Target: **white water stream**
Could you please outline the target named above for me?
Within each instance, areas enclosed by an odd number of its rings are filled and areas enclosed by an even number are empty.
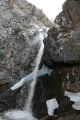
[[[43,65],[43,67],[39,70],[38,71],[39,67],[39,66],[43,53],[44,49],[43,38],[44,40],[44,35],[41,30],[39,31],[42,33],[39,34],[41,42],[41,46],[38,53],[36,61],[36,65],[34,71],[30,74],[27,76],[23,78],[16,84],[10,88],[12,91],[16,89],[17,89],[22,86],[25,82],[30,81],[33,79],[33,81],[31,83],[29,91],[28,98],[26,101],[26,102],[25,106],[23,110],[12,110],[5,112],[5,117],[9,119],[8,120],[37,120],[37,119],[33,117],[32,112],[32,100],[34,95],[35,87],[37,81],[37,77],[43,75],[48,74],[49,76],[52,71],[52,69],[49,69]],[[8,119],[4,119],[6,120]]]
[[[31,109],[32,104],[32,100],[34,93],[36,83],[37,79],[37,75],[39,67],[40,62],[43,54],[44,49],[44,45],[42,40],[41,42],[41,46],[37,57],[36,66],[34,70],[33,79],[32,83],[31,84],[29,93],[27,102],[25,107],[25,111],[26,110],[30,113],[32,113],[32,107]]]

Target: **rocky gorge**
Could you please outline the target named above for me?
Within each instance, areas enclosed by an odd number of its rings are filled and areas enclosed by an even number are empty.
[[[24,0],[23,1],[19,0],[6,0],[2,1],[2,0],[0,2],[0,58],[0,94],[1,92],[0,99],[0,110],[1,112],[9,109],[17,108],[21,109],[24,105],[25,99],[27,97],[28,87],[28,83],[27,83],[23,86],[17,90],[13,92],[8,90],[8,89],[22,78],[32,71],[35,64],[34,61],[38,52],[39,48],[40,48],[39,41],[40,38],[38,38],[38,42],[33,39],[35,35],[39,33],[39,29],[43,29],[43,33],[50,27],[48,31],[48,36],[44,34],[45,36],[43,43],[44,41],[44,51],[40,65],[40,67],[45,64],[48,68],[53,69],[53,70],[50,75],[46,75],[38,77],[38,78],[35,89],[35,93],[33,99],[33,107],[32,105],[33,115],[37,118],[43,120],[80,120],[80,113],[79,109],[78,111],[72,108],[73,101],[70,101],[70,98],[64,95],[65,91],[68,91],[76,93],[76,92],[80,92],[80,0],[66,0],[62,7],[62,12],[55,18],[54,23],[51,23],[45,15],[39,10],[34,6]],[[50,117],[47,112],[46,101],[49,99],[53,99],[51,98],[56,98],[58,102],[59,106],[59,108],[54,111],[55,115]]]
[[[7,90],[16,83],[23,77],[24,77],[32,71],[35,65],[34,61],[40,47],[40,39],[39,37],[35,39],[34,38],[39,34],[39,30],[41,29],[45,32],[47,28],[51,26],[51,22],[48,19],[42,12],[42,11],[38,9],[34,6],[24,0],[23,1],[19,0],[16,1],[12,0],[1,0],[0,3],[0,95],[0,112],[1,112],[8,109],[15,108],[16,106],[20,108],[24,105],[25,98],[27,94],[28,90],[27,84],[23,86],[23,88],[13,92],[13,94],[11,91]],[[24,92],[26,89],[26,93]],[[40,14],[40,15],[37,14],[41,13]]]

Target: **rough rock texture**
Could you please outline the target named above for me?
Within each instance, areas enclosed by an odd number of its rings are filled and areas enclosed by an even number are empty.
[[[49,29],[48,33],[48,37],[45,39],[44,40],[44,44],[45,46],[43,58],[42,60],[44,64],[45,64],[49,67],[54,69],[54,72],[51,74],[55,76],[52,77],[52,80],[53,78],[56,84],[53,84],[53,91],[55,87],[56,88],[57,88],[55,93],[53,92],[51,96],[52,96],[52,98],[56,95],[57,100],[60,105],[59,109],[55,112],[58,114],[63,114],[67,112],[67,115],[63,117],[57,118],[57,120],[67,120],[72,119],[74,120],[73,115],[73,111],[75,110],[71,110],[73,109],[68,107],[69,106],[71,106],[71,104],[74,104],[69,102],[66,97],[64,100],[64,91],[67,90],[74,92],[80,92],[80,0],[66,0],[66,1],[63,5],[63,9],[61,13],[57,16],[54,22],[54,25]],[[80,119],[80,116],[74,115],[76,120]],[[62,95],[61,97],[59,93],[62,93]],[[54,74],[55,72],[56,69],[56,74]],[[71,112],[71,115],[68,113]],[[75,112],[74,112],[75,115],[77,113]],[[68,111],[66,111],[67,108]],[[70,108],[71,111],[69,111]],[[61,88],[63,89],[60,89]]]
[[[0,112],[5,111],[3,110],[8,110],[13,108],[13,110],[16,106],[15,102],[16,104],[16,97],[18,94],[20,90],[21,89],[19,89],[14,91],[8,90],[6,91],[1,93],[0,96]]]
[[[79,76],[80,68],[80,11],[80,1],[78,0],[67,0],[63,5],[63,11],[56,17],[55,21],[54,26],[49,29],[48,36],[44,41],[45,47],[43,59],[44,63],[48,66],[53,68],[57,66],[59,66],[62,73],[63,73],[64,70],[64,74],[63,81],[64,79],[67,83],[67,85],[69,85],[72,83],[74,83],[74,85],[72,84],[70,85],[73,86],[75,87],[69,88],[73,90],[73,88],[75,92],[80,90],[80,79],[79,81],[80,75]],[[74,82],[71,82],[72,80]]]
[[[64,88],[63,83],[64,71],[62,72],[59,67],[56,67],[52,73],[51,72],[50,76],[46,75],[39,78],[38,79],[35,89],[35,93],[33,99],[33,112],[34,116],[40,119],[41,118],[47,115],[48,115],[47,110],[46,101],[52,99],[52,98],[56,98],[59,104],[59,106],[58,110],[55,111],[55,114],[59,114],[58,115],[63,113],[67,113],[68,111],[72,109],[72,107],[71,107],[73,103],[72,101],[71,103],[69,98],[64,96]]]
[[[80,120],[80,115],[78,114],[73,113],[73,114],[70,113],[66,115],[65,114],[58,117],[55,117],[51,116],[51,117],[47,115],[41,119],[39,120]]]
[[[64,91],[67,90],[71,91],[76,92],[80,91],[80,0],[67,0],[63,5],[63,9],[61,13],[57,16],[54,22],[54,25],[50,28],[48,32],[48,37],[44,40],[45,50],[44,48],[44,53],[41,64],[45,64],[49,67],[54,69],[54,71],[49,75],[51,76],[41,76],[38,80],[35,89],[35,93],[33,99],[33,113],[37,118],[45,120],[51,120],[49,119],[56,120],[79,120],[80,118],[79,112],[75,111],[71,106],[73,103],[72,101],[71,103],[69,98],[64,96]],[[0,7],[1,11],[1,20],[3,21],[1,24],[1,32],[0,30],[1,38],[1,52],[0,50],[1,56],[0,68],[3,72],[1,73],[1,80],[4,78],[4,79],[12,81],[16,80],[20,75],[20,77],[27,71],[25,70],[30,70],[31,64],[35,57],[35,51],[32,46],[32,41],[31,37],[36,28],[39,28],[44,25],[39,20],[38,15],[39,13],[36,11],[35,13],[35,8],[33,7],[32,11],[28,10],[30,6],[24,7],[23,2],[19,0],[15,1],[3,0],[5,1],[0,1],[2,7]],[[55,116],[50,118],[47,114],[46,100],[49,99],[53,99],[51,98],[56,98],[59,104],[59,108],[55,110]],[[31,16],[34,15],[38,17]],[[6,81],[5,84],[6,85],[7,85]],[[8,74],[9,76],[6,75]]]
[[[27,74],[31,72],[33,67],[33,63],[35,59],[39,49],[40,45],[40,37],[36,38],[37,40],[37,41],[33,38],[39,34],[39,29],[41,29],[42,28],[44,32],[51,24],[51,23],[48,19],[42,12],[42,11],[38,9],[34,6],[24,0],[0,0],[0,93],[4,92],[5,91],[16,82]],[[23,91],[22,89],[22,93],[23,95]],[[26,93],[27,95],[27,92]],[[4,105],[5,107],[5,104]]]
[[[37,42],[37,46],[34,44],[32,43],[34,42],[32,38],[33,33],[36,31],[38,32],[38,29],[41,28],[46,28],[46,27],[41,21],[42,20],[40,17],[40,22],[37,17],[37,15],[32,14],[32,9],[30,8],[36,7],[28,3],[24,0],[23,1],[19,0],[1,0],[0,3],[0,84],[4,84],[4,85],[8,83],[9,82],[13,82],[18,79],[22,77],[26,71],[30,70],[31,64],[34,60],[36,56],[39,46]],[[49,20],[44,20],[47,21]],[[35,11],[36,13],[36,10]]]
[[[48,37],[44,42],[45,46],[45,50],[44,54],[45,62],[48,66],[48,64],[50,65],[54,64],[54,62],[62,62],[66,63],[74,61],[72,62],[79,62],[80,58],[80,17],[79,19],[80,15],[80,4],[79,2],[75,0],[70,0],[72,1],[67,0],[63,5],[63,11],[56,17],[54,25],[52,28],[51,27],[48,33]],[[51,63],[52,61],[52,64]]]

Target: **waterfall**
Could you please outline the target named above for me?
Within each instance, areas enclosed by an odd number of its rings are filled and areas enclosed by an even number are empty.
[[[37,57],[36,66],[34,70],[33,79],[33,80],[31,84],[29,92],[28,97],[25,108],[25,110],[28,110],[26,111],[32,113],[32,107],[31,109],[32,104],[32,100],[34,93],[34,91],[37,79],[37,75],[39,67],[40,62],[43,54],[44,49],[44,45],[42,40],[41,42],[41,46]]]
[[[21,119],[28,120],[35,120],[37,119],[33,117],[32,112],[32,107],[31,109],[32,105],[32,99],[34,95],[35,85],[36,85],[37,77],[43,75],[47,74],[49,75],[52,71],[52,70],[47,68],[47,67],[43,65],[41,69],[39,71],[38,68],[39,70],[39,65],[43,54],[44,48],[43,40],[45,36],[46,38],[47,32],[45,32],[41,29],[39,29],[39,31],[37,35],[38,35],[38,37],[34,35],[34,38],[36,38],[35,41],[39,39],[41,42],[41,46],[38,53],[36,61],[36,65],[34,71],[32,73],[25,77],[20,80],[20,81],[10,88],[13,92],[14,90],[19,88],[20,87],[24,84],[26,83],[24,82],[31,81],[31,83],[29,91],[28,98],[27,97],[25,108],[22,110],[12,110],[5,112],[5,116],[12,120],[23,120]],[[18,115],[19,114],[21,115]]]
[[[39,70],[38,71],[39,67],[39,63],[40,64],[44,49],[44,45],[43,42],[44,36],[45,38],[47,34],[46,30],[45,32],[41,29],[38,30],[40,31],[36,33],[38,33],[36,37],[35,35],[37,34],[34,34],[34,39],[36,43],[38,39],[41,41],[41,46],[38,53],[36,60],[36,63],[34,71],[25,77],[20,80],[20,81],[10,88],[11,91],[13,91],[17,89],[23,85],[28,81],[31,81],[31,83],[28,95],[25,106],[23,109],[24,110],[12,110],[5,112],[5,117],[7,117],[12,120],[23,120],[21,119],[26,120],[37,120],[37,119],[33,117],[32,112],[32,101],[34,94],[35,86],[37,81],[37,77],[47,74],[50,75],[50,74],[53,70],[46,67],[48,66],[43,65],[41,69]]]

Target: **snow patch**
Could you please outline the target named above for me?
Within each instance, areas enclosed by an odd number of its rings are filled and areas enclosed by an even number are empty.
[[[65,91],[65,96],[68,96],[69,97],[71,101],[76,102],[80,101],[80,92],[76,93],[72,93],[72,92]]]
[[[57,100],[55,98],[53,99],[47,100],[46,103],[48,111],[48,114],[49,116],[53,116],[54,114],[54,110],[59,107]]]
[[[78,110],[80,110],[80,101],[76,102],[71,106],[75,109]]]
[[[72,93],[72,92],[65,91],[65,96],[67,96],[71,99],[70,100],[74,102],[75,103],[71,106],[76,110],[80,110],[80,92],[76,93]]]

